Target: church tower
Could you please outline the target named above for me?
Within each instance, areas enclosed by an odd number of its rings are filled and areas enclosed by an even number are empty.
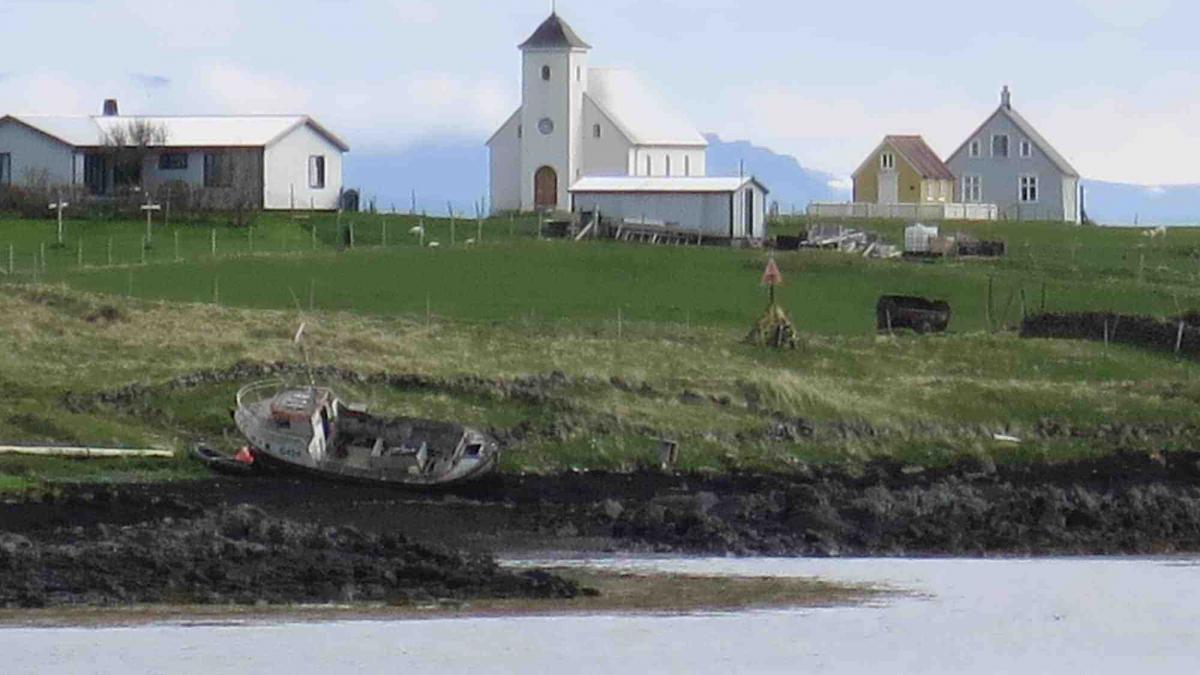
[[[581,175],[583,165],[581,156],[583,103],[588,81],[587,55],[591,48],[555,12],[520,47],[523,56],[522,77],[522,104],[519,125],[521,168],[521,210],[548,209],[570,210],[568,189]]]

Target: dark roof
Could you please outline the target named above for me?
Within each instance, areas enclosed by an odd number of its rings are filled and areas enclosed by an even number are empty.
[[[554,13],[540,25],[530,37],[518,47],[522,49],[549,49],[564,48],[588,49],[592,47],[582,40],[567,23]]]
[[[885,137],[885,143],[890,145],[909,162],[922,178],[928,179],[955,180],[954,175],[947,166],[928,145],[921,136],[906,136],[894,135]]]

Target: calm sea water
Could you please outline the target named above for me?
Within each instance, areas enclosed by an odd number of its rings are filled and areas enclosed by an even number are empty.
[[[800,673],[1073,673],[1200,673],[1200,560],[841,560],[611,559],[586,562],[599,567],[726,575],[809,577],[878,584],[913,592],[864,607],[694,615],[678,617],[620,616],[479,619],[287,625],[191,626],[172,625],[106,629],[0,629],[0,673],[155,673],[204,674],[278,672],[290,675],[344,673]]]

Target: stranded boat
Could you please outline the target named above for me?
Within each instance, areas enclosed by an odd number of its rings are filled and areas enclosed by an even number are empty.
[[[500,456],[496,440],[480,431],[454,424],[408,418],[382,419],[341,401],[330,388],[314,386],[290,387],[277,380],[248,385],[238,392],[234,416],[237,426],[249,442],[254,460],[335,479],[422,487],[448,485],[478,479],[494,469]]]

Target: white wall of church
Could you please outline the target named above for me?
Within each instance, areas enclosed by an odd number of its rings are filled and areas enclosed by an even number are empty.
[[[622,130],[589,98],[585,97],[583,111],[582,166],[583,176],[620,176],[629,175],[629,155],[633,146]]]
[[[521,210],[522,206],[521,201],[521,176],[522,172],[518,128],[521,122],[520,113],[513,115],[489,142],[490,158],[490,200],[492,212]]]
[[[629,164],[627,168],[629,175],[644,176],[702,177],[706,175],[706,149],[701,147],[658,146],[636,146],[629,154]]]
[[[520,144],[521,166],[521,210],[534,210],[535,187],[534,176],[543,165],[553,168],[558,178],[558,209],[569,209],[568,189],[577,175],[581,174],[579,144],[583,99],[588,73],[585,50],[550,50],[530,49],[523,52],[523,94],[521,120],[523,131]],[[543,68],[549,68],[549,79],[543,77]]]

